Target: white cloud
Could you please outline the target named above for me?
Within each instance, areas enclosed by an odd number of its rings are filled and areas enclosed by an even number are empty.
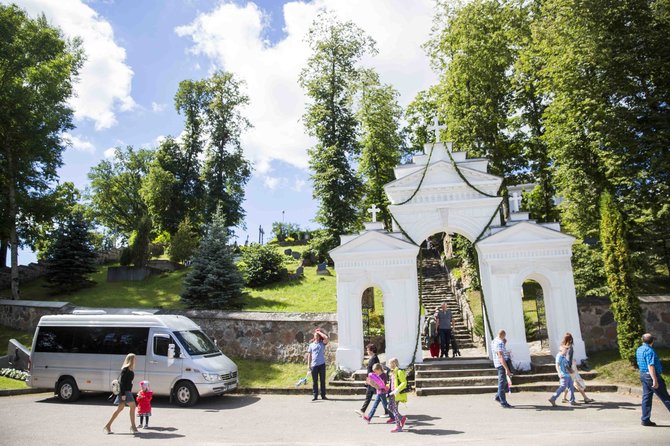
[[[114,157],[116,151],[116,147],[110,147],[103,152],[106,159],[109,159]]]
[[[306,184],[307,182],[298,178],[295,178],[293,187],[292,188],[293,190],[297,192],[301,192]]]
[[[67,143],[67,145],[76,151],[85,153],[94,154],[96,150],[95,145],[89,141],[85,139],[69,133],[64,133],[63,138]]]
[[[303,39],[321,7],[332,10],[340,20],[352,20],[377,41],[378,55],[362,62],[377,69],[384,83],[390,83],[401,92],[401,105],[407,105],[417,93],[435,83],[437,79],[421,46],[429,38],[433,14],[433,0],[418,0],[410,2],[403,0],[316,0],[310,3],[290,2],[283,6],[286,37],[270,46],[264,39],[263,33],[269,19],[260,8],[251,2],[242,7],[228,1],[220,3],[212,10],[201,14],[190,24],[176,28],[176,34],[192,39],[191,52],[207,56],[217,66],[236,75],[246,81],[251,103],[245,114],[255,126],[243,135],[242,141],[247,157],[253,161],[257,172],[262,174],[270,171],[271,160],[281,160],[303,169],[308,167],[307,149],[314,144],[314,140],[306,135],[301,119],[307,99],[298,84],[298,76],[311,52]]]
[[[166,108],[166,104],[152,102],[151,107],[153,112],[159,113],[160,112],[164,111]]]
[[[264,186],[271,190],[275,190],[279,188],[284,188],[288,184],[288,180],[283,177],[276,177],[266,175],[263,179]]]
[[[86,59],[79,75],[79,80],[75,87],[76,96],[70,99],[77,119],[89,119],[94,121],[96,130],[109,128],[117,123],[116,113],[132,110],[136,106],[131,94],[132,69],[125,63],[126,55],[125,49],[115,43],[113,30],[109,22],[103,18],[82,0],[0,0],[3,4],[15,2],[33,17],[43,12],[50,23],[60,28],[66,37],[82,37]]]

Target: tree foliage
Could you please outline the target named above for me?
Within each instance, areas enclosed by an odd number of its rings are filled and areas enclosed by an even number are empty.
[[[175,234],[171,237],[169,250],[170,260],[178,263],[182,263],[191,258],[198,246],[199,239],[197,233],[194,229],[189,219],[188,218],[181,222]]]
[[[58,178],[57,170],[62,163],[62,153],[66,145],[62,132],[72,128],[72,111],[67,102],[72,94],[72,86],[83,61],[79,40],[66,41],[59,30],[49,25],[43,15],[35,19],[29,18],[26,13],[15,5],[0,5],[0,27],[2,34],[0,41],[0,137],[0,218],[0,254],[6,252],[7,244],[11,245],[11,290],[13,299],[19,299],[18,247],[26,241],[21,229],[52,218],[41,204],[47,203],[53,182]]]
[[[66,293],[75,291],[96,284],[88,277],[96,271],[96,255],[93,245],[91,230],[91,222],[86,219],[81,211],[75,211],[59,225],[52,235],[54,239],[47,249],[45,257],[47,268],[45,280],[54,293]]]
[[[642,312],[639,301],[633,290],[629,253],[627,245],[623,219],[617,204],[609,192],[604,192],[601,197],[600,204],[600,237],[603,248],[604,267],[610,292],[611,306],[614,317],[617,324],[617,338],[621,358],[630,361],[632,365],[636,364],[635,353],[638,346],[640,337],[644,331],[642,323]]]
[[[376,74],[369,73],[362,84],[358,118],[361,124],[362,134],[360,144],[362,148],[359,160],[359,173],[364,182],[364,197],[362,201],[362,208],[365,215],[370,206],[377,205],[381,211],[378,217],[380,221],[384,222],[386,228],[390,230],[392,226],[391,216],[388,210],[389,201],[383,186],[395,179],[394,169],[400,162],[404,144],[400,128],[400,122],[402,118],[402,110],[397,101],[398,93],[391,85],[381,85]]]
[[[225,215],[220,209],[214,216],[213,220],[207,227],[206,232],[194,257],[191,271],[186,277],[184,291],[181,296],[182,301],[190,308],[237,309],[241,307],[242,289],[244,282],[243,277],[234,262],[232,248],[228,245],[229,237],[229,230],[225,223]]]
[[[299,82],[311,100],[303,117],[308,132],[317,139],[317,145],[309,150],[310,166],[313,172],[313,196],[320,203],[315,220],[326,228],[329,248],[337,246],[339,235],[353,230],[358,222],[357,210],[361,194],[361,182],[350,165],[350,158],[359,152],[357,134],[358,126],[353,105],[354,94],[362,72],[357,64],[364,55],[376,53],[373,40],[361,29],[351,22],[341,22],[322,12],[310,28],[307,40],[312,53],[300,75]]]
[[[249,102],[248,96],[242,92],[243,82],[238,80],[230,73],[217,71],[211,77],[200,80],[185,80],[180,83],[175,98],[175,109],[184,116],[184,134],[180,142],[171,137],[162,140],[143,189],[143,195],[158,228],[172,235],[176,233],[181,222],[188,218],[195,227],[211,219],[218,206],[222,208],[228,227],[242,225],[245,214],[242,205],[244,198],[244,188],[251,174],[251,165],[243,156],[240,140],[242,133],[252,125],[242,114],[242,110]]]

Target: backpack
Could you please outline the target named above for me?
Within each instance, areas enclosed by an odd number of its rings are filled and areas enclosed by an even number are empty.
[[[111,383],[111,390],[113,395],[119,395],[120,391],[120,384],[119,379],[114,379]]]

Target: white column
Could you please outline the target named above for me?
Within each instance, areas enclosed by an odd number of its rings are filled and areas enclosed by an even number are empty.
[[[388,280],[387,283],[391,291],[389,296],[384,295],[384,307],[386,342],[386,358],[398,357],[401,369],[407,366],[411,363],[416,344],[417,334],[417,323],[419,315],[418,296],[418,288],[416,272],[409,277],[399,280]],[[420,357],[420,348],[416,355]]]
[[[337,282],[337,304],[338,326],[338,348],[336,352],[336,366],[351,372],[356,371],[362,367],[363,353],[363,341],[362,322],[361,299],[354,295],[356,291],[354,282],[345,282],[347,273],[344,271],[338,271]]]

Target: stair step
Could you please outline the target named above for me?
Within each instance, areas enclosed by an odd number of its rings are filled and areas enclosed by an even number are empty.
[[[465,358],[457,357],[459,358],[441,359],[425,358],[423,364],[416,364],[414,368],[418,371],[431,370],[443,370],[446,366],[451,369],[488,369],[493,367],[492,361],[487,358]]]
[[[425,387],[416,389],[416,396],[443,395],[468,394],[477,394],[490,393],[494,394],[497,390],[497,386],[460,386],[458,387]],[[512,389],[514,393],[523,391],[542,392],[552,393],[558,388],[558,383],[556,382],[551,384],[547,383],[514,385]],[[618,392],[618,386],[609,384],[595,383],[588,383],[587,392]]]

